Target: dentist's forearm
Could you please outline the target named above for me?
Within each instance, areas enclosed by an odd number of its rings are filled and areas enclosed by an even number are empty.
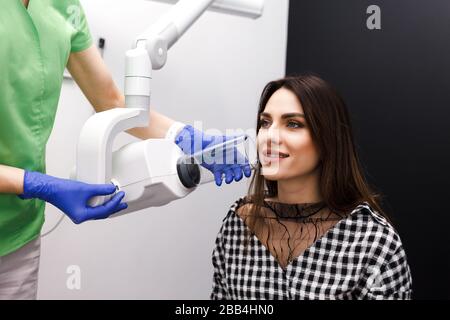
[[[166,134],[170,127],[175,121],[155,111],[150,110],[149,117],[149,123],[148,127],[136,128],[126,131],[130,134],[134,136],[143,140],[153,138],[155,139],[160,138],[164,138]]]
[[[0,165],[0,193],[15,194],[22,194],[23,192],[24,170],[18,168],[2,165]]]
[[[153,138],[154,139],[164,138],[167,132],[171,126],[175,121],[172,119],[155,111],[150,108],[148,124],[150,124],[146,127],[142,127],[128,130],[126,132],[140,139],[144,140]],[[119,107],[125,107],[125,98],[122,94],[118,101],[116,102]]]

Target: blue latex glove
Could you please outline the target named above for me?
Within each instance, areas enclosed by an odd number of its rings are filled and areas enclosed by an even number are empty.
[[[95,196],[109,195],[115,192],[116,188],[113,184],[97,185],[84,183],[77,181],[57,178],[37,172],[25,171],[24,182],[24,193],[18,197],[25,199],[37,198],[50,203],[58,208],[66,214],[75,224],[79,224],[85,221],[90,220],[103,219],[108,217],[112,214],[127,208],[127,203],[120,203],[126,193],[120,192],[115,195],[108,201],[102,205],[92,207],[88,205],[89,199]]]
[[[175,143],[182,149],[185,154],[191,155],[207,148],[224,142],[235,137],[219,136],[213,136],[207,135],[191,126],[187,125],[179,132],[175,139]],[[235,158],[237,163],[231,164],[226,164],[224,160],[220,163],[208,163],[204,162],[200,164],[214,174],[215,182],[217,186],[221,186],[223,178],[225,177],[225,181],[228,185],[233,181],[240,181],[244,174],[247,178],[251,176],[251,169],[246,158],[244,160],[242,155],[238,154]]]

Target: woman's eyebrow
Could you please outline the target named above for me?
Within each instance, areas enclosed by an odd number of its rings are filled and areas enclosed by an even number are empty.
[[[286,113],[281,116],[282,120],[283,119],[299,117],[301,117],[305,118],[304,114],[300,113]],[[264,112],[260,114],[260,117],[263,117],[272,118],[271,114],[266,112]]]
[[[300,113],[286,113],[281,116],[282,119],[290,118],[301,117],[305,118],[304,114]]]

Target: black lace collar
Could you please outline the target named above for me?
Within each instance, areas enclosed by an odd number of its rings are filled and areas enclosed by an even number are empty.
[[[284,203],[268,200],[264,200],[264,206],[272,211],[278,218],[289,219],[300,219],[317,218],[318,214],[327,207],[324,202],[310,203],[295,203],[297,204]]]
[[[277,218],[282,219],[305,220],[314,219],[329,220],[326,218],[321,218],[323,210],[327,208],[326,202],[308,203],[298,203],[294,204],[278,202],[270,200],[265,199],[263,203],[263,207],[268,209],[274,213]],[[254,203],[250,197],[244,197],[240,202],[239,206],[251,203]]]

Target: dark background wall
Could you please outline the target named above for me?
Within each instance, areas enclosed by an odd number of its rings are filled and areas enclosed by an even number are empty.
[[[343,96],[352,115],[355,134],[361,157],[370,182],[386,197],[382,205],[390,215],[403,241],[412,272],[414,299],[450,299],[450,175],[450,0],[291,0],[290,5],[287,74],[314,72],[333,84]],[[365,12],[370,5],[378,5],[381,10],[381,30],[369,30],[365,22],[372,15]]]

